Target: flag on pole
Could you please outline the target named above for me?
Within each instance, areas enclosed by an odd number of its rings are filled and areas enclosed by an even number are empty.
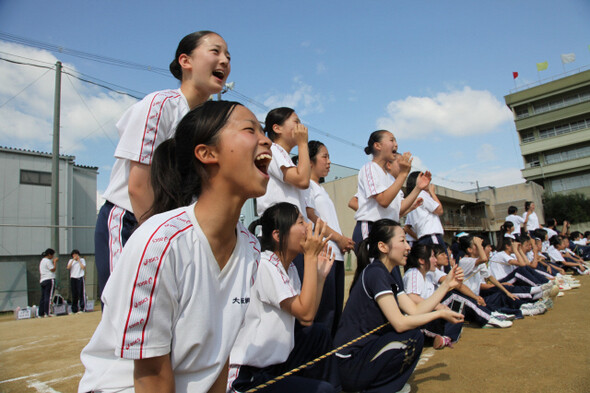
[[[570,53],[566,54],[562,54],[561,56],[561,60],[563,64],[574,62],[576,58],[575,53]]]
[[[537,70],[538,71],[542,71],[547,69],[548,67],[548,63],[546,60],[545,62],[539,63],[536,64]]]
[[[515,79],[519,76],[518,72],[514,72],[512,73],[513,75],[513,79]]]

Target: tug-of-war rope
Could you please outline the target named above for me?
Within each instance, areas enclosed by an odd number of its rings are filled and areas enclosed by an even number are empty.
[[[387,322],[370,331],[328,352],[304,364],[270,380],[266,382],[248,390],[244,393],[252,393],[267,387],[279,381],[304,369],[311,366],[316,363],[334,354],[348,346],[376,332],[389,324],[389,322]]]

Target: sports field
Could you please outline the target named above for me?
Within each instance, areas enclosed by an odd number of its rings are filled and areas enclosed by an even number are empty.
[[[418,366],[410,381],[413,392],[590,392],[590,277],[580,277],[581,288],[565,292],[565,296],[556,298],[554,309],[544,315],[526,318],[515,322],[513,327],[506,329],[482,329],[466,326],[459,342],[454,348],[435,351],[431,348],[425,348]],[[89,313],[48,318],[15,321],[11,315],[0,316],[0,392],[40,392],[44,393],[75,392],[83,371],[79,358],[80,351],[88,341],[99,321],[100,311]]]

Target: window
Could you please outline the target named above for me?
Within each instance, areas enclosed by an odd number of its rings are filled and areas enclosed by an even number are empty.
[[[51,172],[44,172],[28,170],[20,170],[20,183],[23,184],[36,185],[47,186],[51,186],[52,182],[51,176]]]
[[[528,168],[539,167],[540,165],[539,157],[538,154],[533,154],[525,156],[526,166]]]
[[[590,128],[590,118],[580,120],[569,123],[558,124],[549,128],[539,130],[539,138],[542,139],[560,135],[565,134],[587,128]]]
[[[525,118],[529,116],[528,107],[527,105],[521,105],[523,106],[516,107],[515,110],[516,119],[518,119]]]
[[[551,188],[553,192],[565,191],[590,186],[590,173],[585,173],[585,174],[564,178],[551,180]]]
[[[585,145],[568,150],[556,151],[545,153],[545,160],[546,164],[553,164],[561,162],[583,158],[590,156],[590,145]]]
[[[535,139],[533,131],[525,131],[521,132],[521,139],[522,143],[526,143],[534,141]]]
[[[538,114],[546,112],[552,110],[561,108],[567,106],[573,105],[590,100],[590,89],[586,88],[585,89],[574,92],[564,96],[551,98],[545,101],[537,102],[532,105],[532,110],[533,114]],[[517,118],[519,118],[518,113],[517,114]]]

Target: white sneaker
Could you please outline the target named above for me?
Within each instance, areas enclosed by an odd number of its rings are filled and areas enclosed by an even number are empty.
[[[495,311],[494,311],[490,314],[495,318],[504,321],[511,321],[515,319],[515,315],[507,314]]]
[[[410,393],[411,391],[411,386],[407,383],[402,387],[403,388],[396,393]]]
[[[490,328],[492,327],[499,328],[506,328],[511,327],[513,323],[510,321],[503,321],[498,319],[493,316],[489,319],[487,324],[482,327],[486,328]]]
[[[562,291],[568,291],[572,289],[570,285],[568,283],[564,283],[559,286],[559,289]]]

